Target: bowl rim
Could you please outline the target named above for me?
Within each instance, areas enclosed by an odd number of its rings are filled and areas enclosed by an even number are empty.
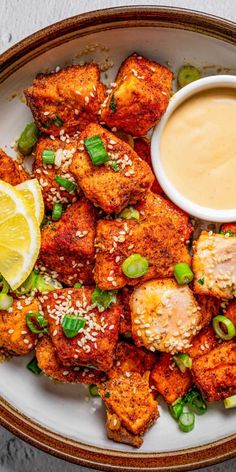
[[[118,7],[93,11],[62,20],[36,32],[14,45],[0,56],[0,83],[4,82],[8,77],[21,67],[47,50],[76,38],[96,32],[119,28],[150,26],[166,27],[192,31],[222,40],[236,46],[236,23],[206,13],[175,7],[135,5],[127,7]],[[34,446],[62,459],[87,467],[95,468],[99,470],[115,472],[119,470],[126,471],[169,472],[188,471],[218,463],[236,456],[236,433],[220,440],[197,447],[175,451],[160,453],[150,453],[128,452],[99,448],[76,441],[49,430],[27,417],[2,398],[0,398],[0,424],[19,437]]]
[[[165,128],[170,118],[180,106],[193,97],[198,94],[205,91],[211,91],[216,88],[229,89],[236,89],[236,75],[228,75],[220,74],[218,75],[208,76],[195,81],[189,84],[176,92],[172,98],[163,117],[161,119],[159,123],[155,126],[151,140],[151,158],[154,172],[161,186],[170,199],[179,207],[190,215],[206,221],[221,223],[236,221],[236,209],[223,209],[219,210],[197,204],[196,202],[192,201],[179,190],[177,189],[168,176],[164,163],[161,157],[161,138]]]

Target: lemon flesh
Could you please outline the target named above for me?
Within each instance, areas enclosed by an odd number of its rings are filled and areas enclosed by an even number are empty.
[[[26,181],[19,184],[15,187],[21,194],[28,204],[31,210],[31,213],[35,215],[40,225],[41,221],[42,222],[44,215],[44,203],[41,188],[37,179],[32,179]]]

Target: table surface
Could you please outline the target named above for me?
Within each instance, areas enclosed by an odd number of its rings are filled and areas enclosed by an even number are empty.
[[[236,21],[236,0],[163,0],[159,2],[154,0],[60,0],[0,0],[0,52],[2,52],[15,43],[32,33],[50,24],[65,18],[81,13],[92,10],[114,6],[152,4],[184,7],[211,13],[231,20]],[[64,462],[64,461],[54,458],[28,445],[0,427],[0,472],[39,472],[43,471],[50,472],[90,472],[89,469]],[[204,472],[235,472],[236,468],[236,459],[201,470]]]

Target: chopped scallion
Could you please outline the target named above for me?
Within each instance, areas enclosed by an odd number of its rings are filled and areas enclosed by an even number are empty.
[[[38,363],[36,357],[35,357],[26,365],[28,366],[26,366],[28,370],[30,370],[33,374],[38,375],[43,371],[39,368]]]
[[[236,329],[233,323],[230,319],[225,316],[221,315],[217,315],[219,316],[214,317],[212,322],[215,333],[223,340],[227,341],[233,339],[236,334]],[[222,324],[223,325],[225,330],[222,329],[220,325]]]
[[[88,152],[93,164],[96,165],[101,165],[109,161],[109,157],[106,149],[100,136],[96,135],[97,136],[90,137],[84,140],[84,144],[87,151]]]
[[[236,406],[236,395],[234,395],[229,397],[225,399],[224,400],[224,404],[225,408],[229,409],[230,408],[235,408]]]
[[[177,79],[179,87],[181,88],[196,80],[200,79],[201,75],[200,71],[195,67],[191,65],[184,65],[179,69]]]
[[[137,278],[142,276],[146,274],[148,270],[149,264],[147,259],[139,254],[133,254],[126,259],[125,260],[122,265],[122,270],[124,274],[125,275],[130,278]]]
[[[129,207],[127,207],[121,211],[121,213],[117,216],[120,218],[128,219],[132,219],[139,220],[140,216],[140,212],[131,206]]]
[[[13,302],[13,297],[5,293],[0,293],[0,310],[7,310],[12,306]]]
[[[74,285],[74,288],[78,289],[82,287],[82,283],[78,282],[77,281]]]
[[[195,421],[195,416],[193,413],[189,412],[182,412],[180,416],[178,422],[179,428],[184,432],[189,432],[193,430],[194,429]]]
[[[54,164],[55,162],[55,151],[53,150],[43,150],[42,156],[42,160],[44,164]]]
[[[90,384],[89,387],[89,392],[91,397],[98,397],[100,396],[98,392],[98,388],[96,384]]]
[[[53,118],[53,124],[54,122],[55,126],[60,127],[64,124],[64,122],[59,116],[55,116],[54,120]]]
[[[28,155],[32,152],[33,148],[37,141],[39,136],[39,131],[37,127],[34,122],[26,125],[25,129],[22,132],[18,141],[18,149],[22,155]]]
[[[179,285],[183,285],[188,284],[193,280],[194,275],[189,265],[185,263],[177,263],[174,268],[174,275],[176,280]]]
[[[96,305],[99,311],[101,312],[107,309],[112,303],[116,303],[116,297],[117,291],[104,291],[96,287],[93,292],[91,298],[92,303]]]
[[[82,328],[84,328],[86,321],[84,318],[75,316],[76,315],[68,314],[64,316],[62,324],[63,331],[66,337],[68,338],[72,338],[76,336]]]
[[[192,366],[192,360],[189,356],[188,354],[183,353],[179,353],[175,355],[174,356],[174,360],[176,364],[182,373],[184,373],[185,372],[187,368],[191,368]]]
[[[26,316],[26,323],[31,332],[35,334],[38,334],[46,331],[48,324],[46,320],[43,315],[38,312],[29,312]]]
[[[67,179],[60,176],[56,176],[54,180],[62,187],[63,187],[69,192],[74,192],[76,188],[76,184],[73,182]]]
[[[63,212],[62,205],[59,203],[55,203],[53,207],[52,215],[52,219],[53,221],[57,221],[60,220],[60,219],[62,215],[62,210]]]

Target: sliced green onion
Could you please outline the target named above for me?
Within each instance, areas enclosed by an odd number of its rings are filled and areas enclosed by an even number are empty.
[[[63,209],[61,204],[57,203],[55,203],[53,207],[52,215],[52,219],[53,221],[57,221],[61,219]]]
[[[200,79],[201,75],[200,71],[195,67],[191,65],[187,65],[183,66],[179,69],[177,79],[179,87],[181,88],[196,80]]]
[[[1,283],[2,285],[1,291],[0,293],[5,294],[7,294],[9,292],[10,288],[10,286],[7,281],[3,278],[2,279]]]
[[[235,326],[234,325],[231,320],[226,317],[222,315],[217,315],[219,316],[214,317],[212,322],[215,333],[223,340],[230,340],[235,336],[236,332]],[[222,323],[226,331],[227,332],[223,331],[220,325]]]
[[[179,428],[184,432],[189,432],[193,430],[194,429],[195,421],[195,417],[194,413],[188,412],[183,412],[180,416],[178,422]]]
[[[139,220],[140,216],[140,212],[131,206],[122,210],[120,214],[117,216],[120,218],[128,219],[132,219]]]
[[[89,392],[91,397],[98,397],[100,396],[98,392],[98,388],[96,384],[90,384],[89,387]]]
[[[117,109],[116,101],[115,98],[114,94],[112,94],[110,102],[109,107],[113,113],[115,113]]]
[[[220,231],[220,234],[225,235],[229,236],[227,237],[231,237],[235,236],[235,232],[231,230],[226,230],[228,231]]]
[[[35,288],[40,292],[47,292],[55,290],[57,287],[51,282],[46,281],[43,276],[39,274],[35,282]]]
[[[204,277],[200,279],[199,278],[197,282],[201,285],[204,285],[205,281],[204,282]]]
[[[109,157],[106,149],[100,136],[97,135],[86,139],[85,138],[84,143],[85,147],[88,152],[93,164],[96,165],[101,165],[109,161]]]
[[[119,172],[120,170],[120,168],[116,161],[112,161],[111,166],[114,171],[115,172]]]
[[[74,288],[78,289],[82,287],[83,286],[82,283],[78,282],[77,281],[74,285]]]
[[[28,366],[26,366],[28,370],[30,370],[33,374],[38,375],[43,371],[39,368],[38,363],[36,357],[35,357],[26,365]]]
[[[18,149],[22,155],[27,155],[31,153],[33,148],[37,141],[39,136],[39,131],[35,123],[31,123],[27,125],[23,131],[24,132],[22,132],[18,141]]]
[[[183,412],[184,404],[183,400],[180,398],[173,402],[172,404],[169,408],[169,411],[172,417],[177,421],[182,413]]]
[[[91,299],[92,303],[96,305],[99,311],[101,312],[107,309],[112,303],[116,303],[116,297],[117,291],[104,291],[96,287],[92,294]]]
[[[207,404],[204,400],[200,392],[195,388],[193,388],[184,398],[185,404],[186,402],[189,406],[191,410],[200,415],[204,414],[207,410]]]
[[[176,280],[179,285],[183,285],[188,284],[193,280],[194,275],[189,265],[185,263],[177,263],[174,268],[174,275]]]
[[[225,399],[224,400],[224,404],[225,408],[229,409],[230,408],[235,408],[236,406],[236,395],[234,395],[229,397]]]
[[[55,118],[53,120],[54,125],[58,127],[61,127],[64,123],[64,122],[59,116],[55,116]]]
[[[63,331],[66,337],[68,338],[72,338],[76,336],[82,328],[84,328],[86,321],[84,318],[75,316],[76,315],[68,314],[64,316],[62,324]]]
[[[63,187],[69,192],[74,192],[76,188],[76,184],[69,180],[60,176],[56,176],[54,180],[62,187]]]
[[[16,291],[17,294],[20,295],[25,294],[29,294],[32,290],[36,288],[36,283],[38,275],[38,272],[35,268],[30,274],[26,280],[24,282]]]
[[[184,353],[181,353],[174,355],[174,360],[176,364],[182,373],[184,373],[185,372],[187,368],[191,368],[192,366],[192,360],[189,356],[189,355]]]
[[[38,312],[29,312],[26,316],[26,323],[28,327],[32,333],[37,334],[44,332],[45,332],[45,328],[47,328],[48,324],[46,320],[43,315]]]
[[[42,160],[44,164],[54,164],[55,162],[55,151],[53,150],[44,150],[42,154]]]
[[[149,265],[148,260],[144,257],[139,254],[134,254],[125,259],[125,260],[122,265],[122,270],[125,275],[130,278],[137,278],[142,276],[147,273]]]
[[[13,297],[8,295],[5,293],[0,293],[0,310],[7,310],[12,306],[13,302]]]

